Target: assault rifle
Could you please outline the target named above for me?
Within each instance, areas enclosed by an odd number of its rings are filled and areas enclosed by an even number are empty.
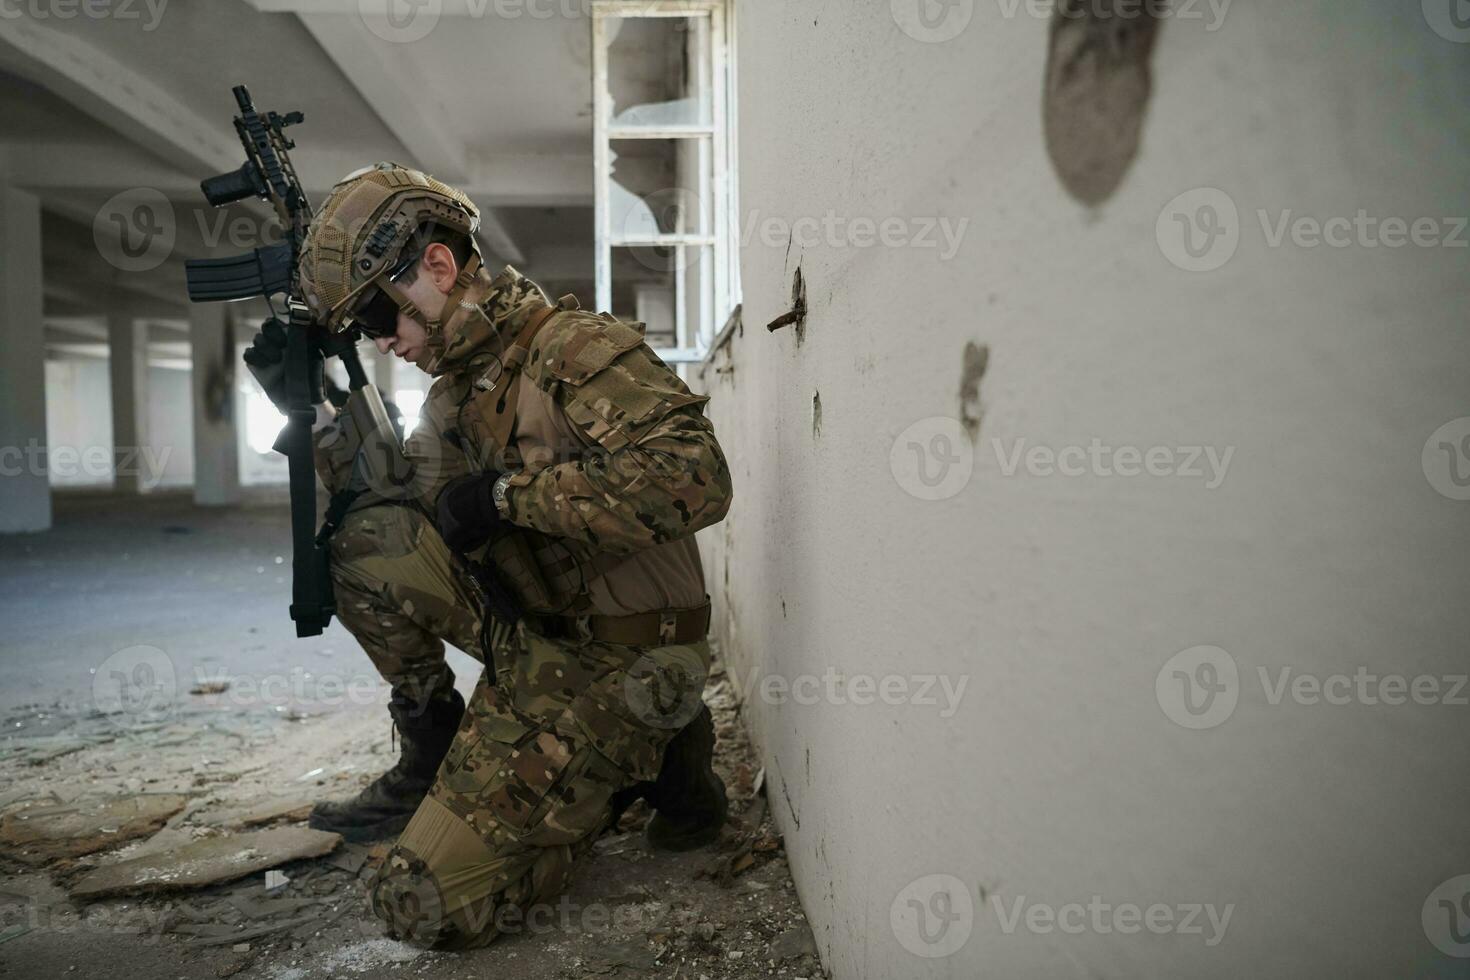
[[[340,356],[346,365],[353,390],[369,387],[352,340],[333,342],[323,327],[316,325],[298,290],[298,261],[312,217],[312,209],[288,155],[295,144],[283,134],[286,127],[303,122],[302,112],[261,114],[256,108],[245,85],[232,88],[240,112],[233,122],[247,157],[238,170],[204,179],[200,186],[208,202],[215,208],[253,197],[270,201],[285,232],[283,240],[235,257],[186,261],[188,296],[194,302],[229,301],[284,296],[288,312],[285,374],[288,405],[287,424],[275,448],[288,456],[293,546],[293,586],[290,613],[300,637],[320,635],[336,610],[328,568],[328,542],[316,535],[316,486],[311,431],[316,415],[311,400],[311,364],[317,354]]]

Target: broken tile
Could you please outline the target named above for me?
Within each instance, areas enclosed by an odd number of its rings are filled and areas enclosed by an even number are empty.
[[[130,859],[96,869],[80,880],[71,890],[72,897],[86,899],[199,887],[237,879],[294,860],[321,856],[333,850],[341,840],[338,834],[297,827],[283,827],[243,834],[201,839],[168,854]]]
[[[0,931],[0,943],[4,943],[17,938],[30,932],[33,927],[23,924],[14,924]]]
[[[309,800],[294,798],[283,800],[278,800],[259,805],[236,816],[235,823],[242,827],[251,827],[262,826],[279,822],[297,822],[306,820],[315,802]]]
[[[9,855],[27,864],[38,865],[108,849],[130,840],[153,833],[186,804],[188,798],[174,794],[142,794],[66,804],[37,804],[18,807],[0,818],[0,843],[5,844]]]
[[[327,860],[327,864],[345,871],[353,875],[357,874],[369,857],[369,849],[366,845],[347,843]]]

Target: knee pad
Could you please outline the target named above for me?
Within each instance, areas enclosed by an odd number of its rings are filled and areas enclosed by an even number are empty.
[[[382,920],[390,937],[423,948],[434,948],[450,938],[454,930],[448,919],[443,892],[436,877],[424,860],[411,851],[396,846],[389,854],[373,881],[369,891],[370,905],[375,915]]]

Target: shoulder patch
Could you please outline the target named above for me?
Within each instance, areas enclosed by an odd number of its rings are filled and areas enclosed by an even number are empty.
[[[566,311],[555,317],[537,336],[526,371],[544,387],[552,379],[577,386],[603,370],[619,356],[640,346],[644,338],[642,324],[632,324],[579,311]]]

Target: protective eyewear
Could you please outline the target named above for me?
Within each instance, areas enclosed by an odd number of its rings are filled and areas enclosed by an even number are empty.
[[[398,304],[386,293],[376,286],[368,286],[357,299],[348,315],[348,325],[356,329],[367,339],[379,339],[395,336],[397,329],[397,320],[400,310]],[[415,254],[387,275],[388,281],[395,282],[417,262],[419,256]]]

